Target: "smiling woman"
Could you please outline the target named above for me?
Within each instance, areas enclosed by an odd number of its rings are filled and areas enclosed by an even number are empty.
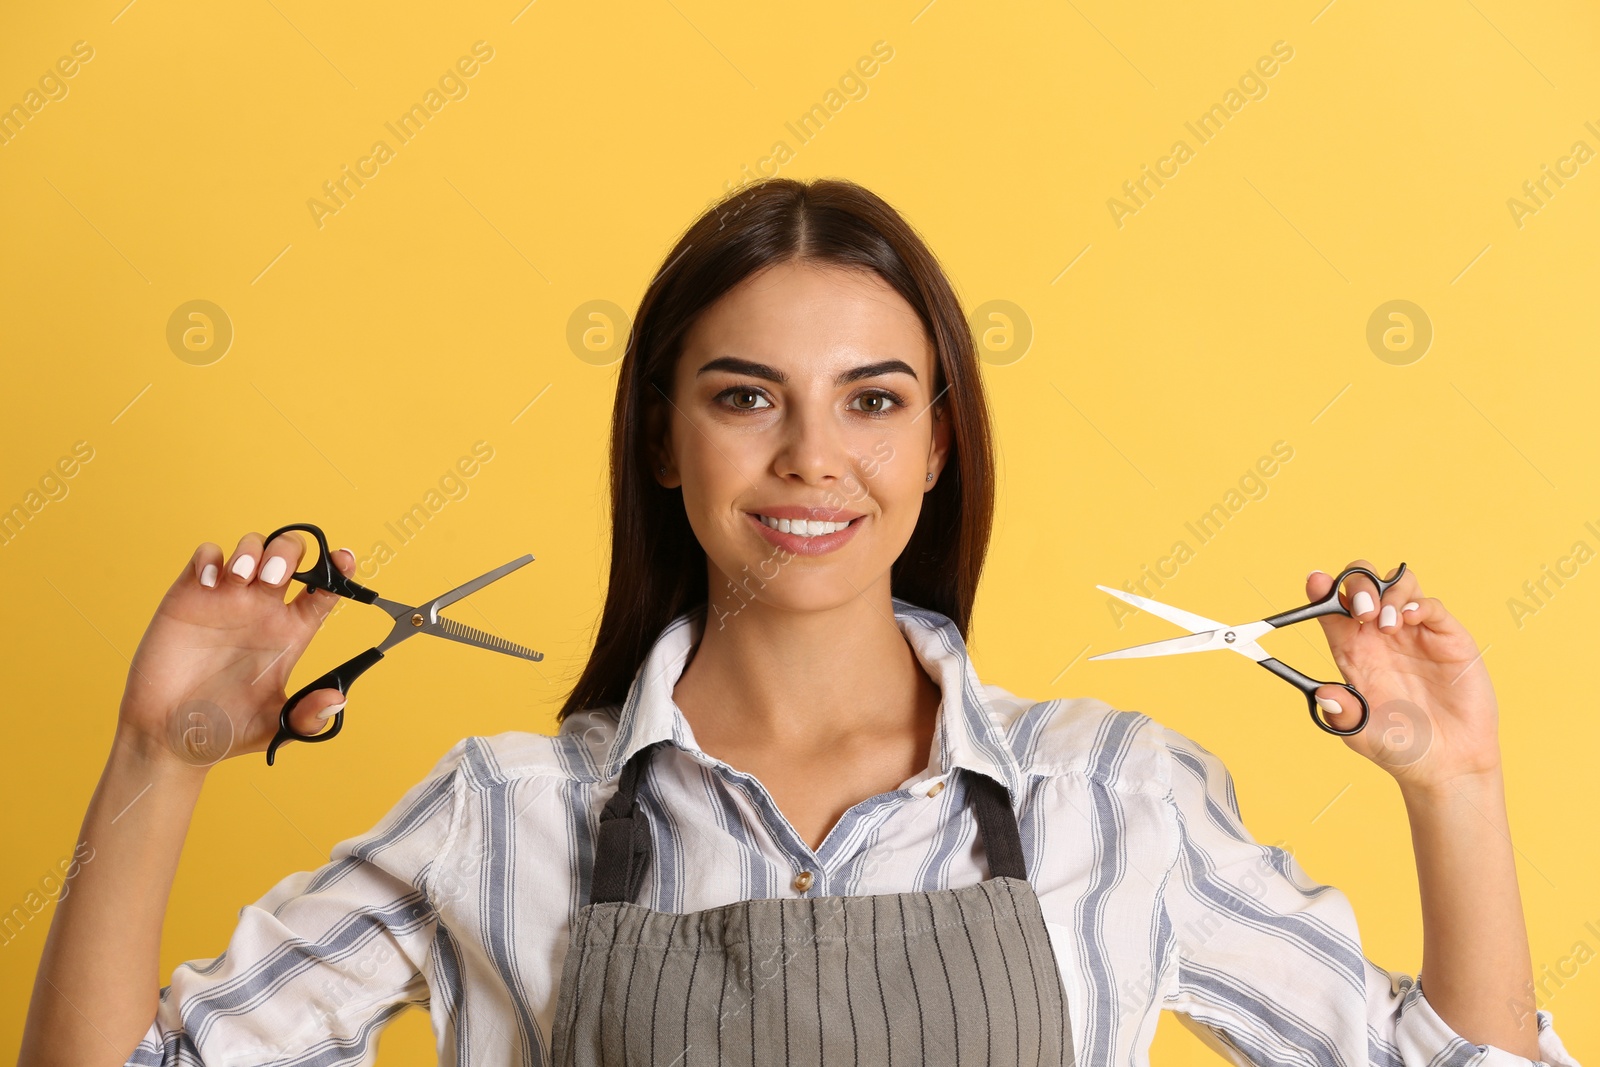
[[[747,189],[685,231],[644,294],[620,369],[611,433],[612,567],[593,652],[560,713],[559,731],[464,738],[367,833],[340,843],[320,871],[288,876],[249,909],[220,957],[178,968],[158,997],[155,977],[163,909],[205,769],[170,746],[174,717],[193,691],[239,711],[232,754],[261,751],[275,731],[289,673],[326,614],[331,593],[282,598],[302,542],[246,533],[227,567],[217,544],[197,548],[161,604],[131,667],[112,752],[79,837],[98,849],[56,911],[30,1009],[22,1065],[93,1063],[109,1043],[134,1064],[371,1062],[378,1032],[409,1004],[429,1007],[440,1063],[731,1064],[1145,1064],[1160,1011],[1166,1009],[1237,1064],[1420,1067],[1576,1066],[1528,995],[1533,982],[1504,804],[1493,689],[1474,641],[1409,568],[1376,586],[1363,571],[1347,581],[1343,614],[1318,617],[1340,672],[1379,708],[1404,700],[1426,712],[1430,741],[1421,757],[1398,760],[1370,728],[1343,742],[1396,777],[1413,831],[1428,983],[1367,961],[1349,900],[1245,829],[1228,769],[1203,746],[1141,714],[1086,697],[1031,701],[981,681],[966,646],[995,505],[990,420],[968,320],[931,252],[884,200],[850,181],[775,179]],[[325,688],[296,705],[303,734],[344,694]],[[1306,581],[1313,599],[1337,595],[1334,577],[1316,570]]]
[[[789,582],[789,598],[831,601],[874,584],[949,617],[965,639],[992,525],[994,476],[990,421],[971,335],[958,298],[930,251],[892,207],[852,182],[773,179],[736,194],[684,232],[642,299],[622,367],[613,411],[612,548],[608,592],[593,653],[559,715],[624,699],[636,668],[667,622],[719,592],[718,612],[742,606],[740,575],[762,566],[771,546],[803,553],[800,542],[765,539],[747,516],[790,517],[783,507],[852,507],[880,530],[846,560],[816,559],[826,579]],[[843,541],[817,546],[824,558]],[[783,470],[751,476],[774,461]]]

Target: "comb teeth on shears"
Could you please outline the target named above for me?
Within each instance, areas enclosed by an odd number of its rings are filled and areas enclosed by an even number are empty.
[[[441,629],[449,633],[494,650],[536,661],[543,658],[542,654],[494,635],[481,631],[440,615],[438,622]]]

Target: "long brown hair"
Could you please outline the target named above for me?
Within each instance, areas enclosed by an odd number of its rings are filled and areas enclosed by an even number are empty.
[[[746,277],[770,266],[796,259],[874,272],[917,312],[935,348],[935,399],[951,422],[951,444],[944,472],[925,497],[909,543],[891,567],[891,595],[950,617],[965,640],[991,531],[994,502],[994,465],[989,416],[972,335],[954,290],[928,247],[892,206],[850,180],[770,178],[744,187],[705,212],[679,239],[641,300],[621,364],[612,421],[610,480],[612,504],[611,561],[607,594],[593,652],[558,716],[622,702],[650,647],[673,618],[708,602],[707,559],[689,524],[679,491],[663,487],[651,476],[648,428],[671,393],[682,340],[698,316]]]

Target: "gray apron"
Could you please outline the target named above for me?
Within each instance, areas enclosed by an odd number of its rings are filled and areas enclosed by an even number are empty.
[[[866,1064],[1065,1065],[1074,1061],[1064,990],[1037,896],[1027,881],[1019,832],[1004,785],[977,773],[967,778],[968,794],[984,841],[991,878],[960,889],[871,895],[752,899],[692,913],[659,912],[633,903],[649,856],[648,828],[634,801],[638,781],[651,755],[663,740],[638,751],[623,769],[617,790],[601,814],[590,903],[581,908],[572,929],[553,1020],[553,1063],[559,1067]]]

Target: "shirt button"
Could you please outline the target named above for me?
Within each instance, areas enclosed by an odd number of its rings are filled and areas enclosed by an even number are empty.
[[[929,799],[936,796],[944,789],[946,782],[941,780],[933,784],[927,791],[926,795]]]
[[[813,884],[814,880],[814,876],[812,872],[808,871],[801,871],[795,877],[793,881],[793,888],[799,892],[803,893],[809,890]]]

